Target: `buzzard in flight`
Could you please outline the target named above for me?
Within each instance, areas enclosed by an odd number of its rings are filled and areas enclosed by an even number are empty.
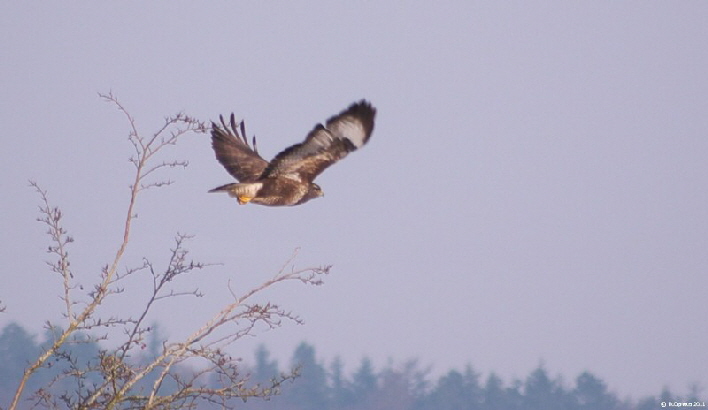
[[[228,125],[220,115],[221,124],[212,123],[212,144],[217,159],[231,175],[239,181],[218,187],[208,192],[226,192],[237,199],[239,204],[253,203],[270,206],[290,206],[303,204],[311,199],[323,196],[323,191],[313,180],[328,167],[367,143],[373,131],[376,109],[367,101],[361,100],[326,121],[325,125],[317,124],[309,133],[303,142],[289,147],[278,154],[268,163],[258,153],[254,136],[251,147],[246,139],[244,121],[237,124],[232,114]],[[238,126],[241,132],[239,136]]]

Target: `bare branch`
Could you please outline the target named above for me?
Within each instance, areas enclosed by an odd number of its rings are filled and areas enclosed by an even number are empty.
[[[185,161],[167,161],[157,166],[150,166],[149,161],[165,146],[175,144],[179,137],[189,132],[206,132],[206,125],[183,114],[168,118],[160,131],[147,141],[139,135],[134,119],[112,93],[107,94],[99,94],[102,98],[114,104],[126,117],[130,125],[129,140],[134,147],[135,153],[131,160],[136,169],[134,180],[130,190],[130,198],[123,229],[123,238],[113,260],[101,274],[101,280],[88,295],[91,300],[77,313],[73,312],[72,307],[75,303],[71,296],[73,274],[70,269],[67,245],[73,241],[61,225],[62,214],[59,208],[50,206],[46,193],[34,182],[29,182],[42,197],[39,221],[47,225],[52,244],[47,250],[58,258],[55,263],[49,263],[52,271],[61,275],[63,279],[63,292],[62,299],[65,305],[65,315],[68,321],[68,327],[42,355],[32,364],[25,371],[9,409],[15,409],[29,377],[46,362],[49,357],[55,355],[71,334],[78,330],[100,326],[101,321],[90,323],[93,314],[106,296],[118,292],[109,290],[109,286],[113,281],[118,268],[129,242],[131,231],[131,224],[135,214],[134,210],[140,188],[165,185],[167,181],[159,181],[147,184],[141,184],[146,172],[151,173],[158,169],[181,164],[186,165]],[[171,127],[177,127],[169,136],[156,143],[158,136]],[[119,322],[108,320],[109,325]]]
[[[298,316],[275,303],[252,303],[253,296],[277,284],[292,281],[315,285],[322,284],[322,275],[329,274],[330,266],[296,269],[294,263],[297,249],[274,276],[252,289],[240,294],[227,283],[232,299],[192,334],[180,341],[157,340],[154,327],[147,325],[157,304],[164,304],[177,297],[202,297],[200,289],[182,289],[179,282],[181,278],[214,265],[193,260],[185,246],[192,237],[178,232],[165,260],[160,264],[144,257],[139,265],[124,267],[123,257],[130,243],[138,197],[143,190],[171,185],[172,181],[161,176],[162,171],[189,165],[187,161],[158,158],[165,147],[174,145],[189,132],[207,132],[206,124],[181,113],[165,119],[158,131],[144,138],[139,132],[134,119],[112,93],[98,95],[118,109],[129,122],[128,139],[134,151],[129,160],[134,170],[122,233],[115,255],[100,271],[96,282],[86,288],[75,282],[67,248],[73,240],[62,226],[62,214],[59,208],[51,206],[46,193],[34,182],[29,182],[41,197],[39,221],[46,225],[51,242],[48,251],[56,260],[48,263],[51,270],[62,278],[62,293],[66,322],[62,327],[47,322],[46,326],[53,339],[38,358],[25,371],[8,410],[15,410],[28,379],[42,367],[51,367],[53,363],[63,363],[62,371],[31,397],[35,405],[47,408],[158,409],[195,408],[199,402],[217,403],[223,408],[230,408],[228,400],[267,397],[278,392],[280,384],[297,376],[297,371],[275,376],[267,385],[248,385],[248,375],[241,371],[241,359],[230,356],[226,351],[234,343],[261,330],[275,329],[285,322],[303,323]],[[107,298],[127,292],[127,278],[134,278],[148,282],[149,296],[136,305],[135,316],[126,315],[112,316],[101,314],[100,308]],[[110,335],[114,349],[100,351],[87,362],[79,360],[70,348],[74,345],[107,341]],[[76,387],[57,395],[56,390],[66,387],[69,382]],[[120,341],[116,343],[115,331],[120,333]],[[162,345],[160,350],[155,347],[155,340]]]
[[[47,234],[50,236],[52,243],[48,248],[47,252],[56,256],[57,260],[54,262],[46,262],[52,271],[60,275],[63,282],[63,294],[61,297],[65,305],[65,316],[71,320],[73,319],[72,312],[72,305],[70,293],[74,286],[70,283],[73,278],[73,274],[70,269],[70,264],[67,247],[74,240],[61,225],[62,213],[58,207],[51,207],[48,200],[46,191],[41,189],[36,182],[30,180],[30,184],[41,197],[42,203],[39,208],[41,216],[36,220],[41,222],[47,226]]]

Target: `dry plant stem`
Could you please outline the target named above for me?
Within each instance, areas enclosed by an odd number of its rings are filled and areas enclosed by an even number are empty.
[[[144,189],[166,185],[171,181],[147,183],[143,180],[157,170],[165,167],[186,166],[186,161],[165,162],[148,168],[149,160],[166,145],[174,145],[179,137],[191,131],[199,131],[207,129],[204,125],[180,114],[176,117],[166,119],[164,126],[147,141],[139,136],[133,118],[110,92],[108,95],[98,94],[101,98],[114,104],[128,119],[131,128],[129,139],[135,149],[135,156],[130,159],[136,169],[134,180],[130,188],[130,199],[124,224],[122,241],[110,266],[104,270],[100,283],[96,285],[90,301],[78,314],[72,313],[72,307],[69,262],[65,246],[71,239],[60,225],[61,214],[56,207],[53,211],[49,206],[46,195],[35,183],[31,183],[43,198],[45,207],[42,211],[45,215],[50,234],[55,245],[49,249],[59,257],[54,269],[63,276],[64,298],[68,327],[58,335],[52,345],[43,353],[25,370],[8,410],[15,410],[30,376],[64,345],[68,338],[90,318],[109,292],[109,286],[114,279],[117,269],[129,243],[132,221],[135,216],[134,209],[139,192]],[[168,137],[160,137],[169,126],[182,122],[189,125],[185,128],[171,133]]]

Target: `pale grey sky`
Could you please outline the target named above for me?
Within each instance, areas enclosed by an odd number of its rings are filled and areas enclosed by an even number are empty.
[[[324,287],[283,286],[270,293],[270,298],[302,315],[307,325],[289,326],[241,345],[236,353],[251,358],[253,345],[265,342],[284,365],[298,342],[312,342],[325,360],[340,354],[350,370],[367,354],[378,364],[415,357],[440,372],[469,363],[485,375],[494,370],[506,379],[525,376],[542,361],[551,374],[563,374],[568,381],[584,370],[593,371],[621,395],[656,394],[665,384],[681,394],[692,381],[708,387],[708,336],[706,298],[708,279],[708,2],[659,2],[341,2],[168,2],[136,3],[3,2],[0,8],[0,119],[2,123],[2,282],[0,298],[9,308],[0,318],[0,327],[14,320],[40,334],[44,319],[59,320],[59,281],[45,269],[47,239],[36,219],[38,198],[26,184],[30,178],[39,182],[66,214],[66,226],[77,240],[70,251],[78,278],[88,285],[114,253],[119,239],[130,174],[127,124],[115,109],[99,100],[96,93],[113,91],[132,114],[143,132],[153,132],[165,116],[181,111],[208,121],[233,110],[259,138],[259,150],[268,157],[303,138],[313,125],[361,98],[370,99],[380,112],[370,144],[318,178],[327,196],[288,210],[245,205],[205,191],[231,180],[214,158],[207,136],[191,136],[170,152],[191,166],[171,175],[177,184],[143,197],[129,261],[164,258],[176,230],[197,235],[189,247],[197,259],[225,264],[193,277],[207,298],[181,301],[157,312],[169,335],[188,333],[230,297],[224,285],[250,286],[268,277],[300,246],[299,266],[334,264]],[[140,293],[108,307],[130,311],[139,300]]]

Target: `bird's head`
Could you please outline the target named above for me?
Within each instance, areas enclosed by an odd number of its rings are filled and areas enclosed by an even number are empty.
[[[294,205],[301,205],[310,200],[311,199],[318,198],[322,196],[324,196],[324,192],[322,192],[322,188],[320,188],[320,186],[316,184],[310,184],[309,188],[306,194]]]
[[[309,186],[308,192],[300,199],[301,200],[294,205],[299,205],[304,203],[312,199],[324,196],[324,194],[320,186],[312,182]]]
[[[311,198],[321,197],[325,196],[323,191],[319,185],[315,183],[312,183],[309,188],[308,196],[312,197]]]

